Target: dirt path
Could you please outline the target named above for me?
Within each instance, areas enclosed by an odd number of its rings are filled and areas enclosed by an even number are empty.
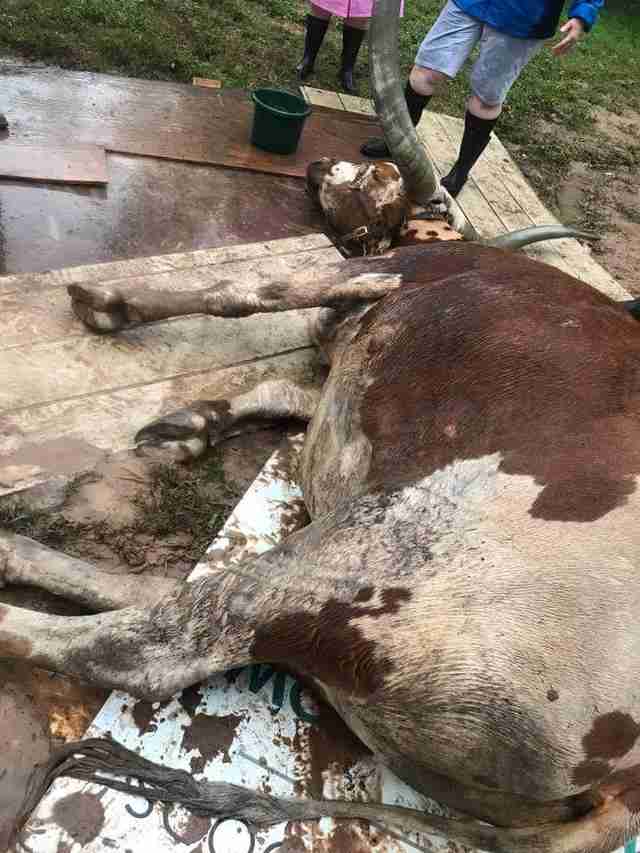
[[[593,133],[572,133],[560,124],[545,122],[537,126],[536,135],[544,142],[538,155],[533,159],[515,147],[514,152],[520,166],[539,193],[564,223],[587,228],[605,236],[594,248],[596,259],[633,294],[640,294],[640,113],[627,109],[619,114],[597,108]],[[545,151],[550,157],[545,163]]]

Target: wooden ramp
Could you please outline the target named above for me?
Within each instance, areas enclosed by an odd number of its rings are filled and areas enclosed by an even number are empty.
[[[457,200],[462,211],[481,237],[493,237],[506,232],[535,225],[554,224],[559,221],[542,203],[498,137],[494,134],[485,152],[476,165],[468,182]],[[566,239],[534,245],[524,250],[530,255],[589,283],[616,299],[628,298],[627,292],[615,279],[594,260],[589,250],[576,240]],[[464,128],[463,120],[430,111],[426,111],[417,129],[439,175],[448,173],[456,158]],[[361,98],[302,86],[303,95],[311,104],[370,115],[375,112],[371,101]]]

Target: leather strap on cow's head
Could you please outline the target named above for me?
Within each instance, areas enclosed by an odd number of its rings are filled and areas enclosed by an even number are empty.
[[[336,235],[336,242],[349,254],[354,254],[348,250],[348,244],[355,244],[363,248],[363,254],[367,254],[367,249],[372,241],[377,241],[387,235],[389,228],[382,217],[377,217],[368,224],[360,226],[349,233],[345,235]]]

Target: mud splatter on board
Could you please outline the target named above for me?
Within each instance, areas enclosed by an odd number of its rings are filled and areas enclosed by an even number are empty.
[[[244,715],[231,714],[224,716],[212,716],[202,713],[196,713],[189,726],[183,726],[182,748],[188,752],[195,750],[198,754],[190,759],[192,773],[198,773],[202,772],[208,761],[218,754],[223,754],[223,763],[231,763],[229,749],[234,739],[238,726],[244,719]]]
[[[97,795],[84,792],[79,792],[68,795],[55,804],[53,811],[54,820],[62,828],[78,843],[85,846],[98,837],[104,825],[105,814],[103,805]]]

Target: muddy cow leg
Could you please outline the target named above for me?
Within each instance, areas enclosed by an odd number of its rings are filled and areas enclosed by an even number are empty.
[[[262,383],[246,393],[224,400],[194,402],[187,407],[157,419],[136,434],[135,439],[139,451],[144,455],[159,453],[180,462],[198,457],[226,435],[237,432],[242,426],[259,421],[277,421],[293,419],[307,422],[311,419],[319,401],[320,391],[303,388],[285,380],[275,380]]]
[[[249,289],[241,282],[223,282],[210,289],[192,292],[152,291],[137,290],[129,292],[116,286],[72,284],[68,288],[74,312],[89,328],[99,332],[113,332],[140,324],[180,316],[200,313],[220,317],[243,317],[258,313],[273,312],[319,307],[338,307],[362,301],[376,300],[400,286],[403,277],[392,268],[390,272],[363,260],[346,262],[340,261],[318,272],[314,267]]]
[[[4,584],[33,586],[44,589],[53,594],[79,603],[91,611],[98,612],[120,609],[131,605],[151,607],[162,597],[176,590],[177,582],[161,578],[150,579],[129,575],[115,575],[100,571],[93,565],[51,549],[33,540],[23,536],[0,532],[0,587]]]
[[[251,663],[251,618],[246,619],[243,607],[245,594],[236,577],[222,574],[181,585],[151,608],[133,607],[87,616],[61,617],[0,604],[0,658],[17,659],[34,666],[61,673],[111,689],[123,690],[135,696],[153,701],[166,698],[214,673]]]

